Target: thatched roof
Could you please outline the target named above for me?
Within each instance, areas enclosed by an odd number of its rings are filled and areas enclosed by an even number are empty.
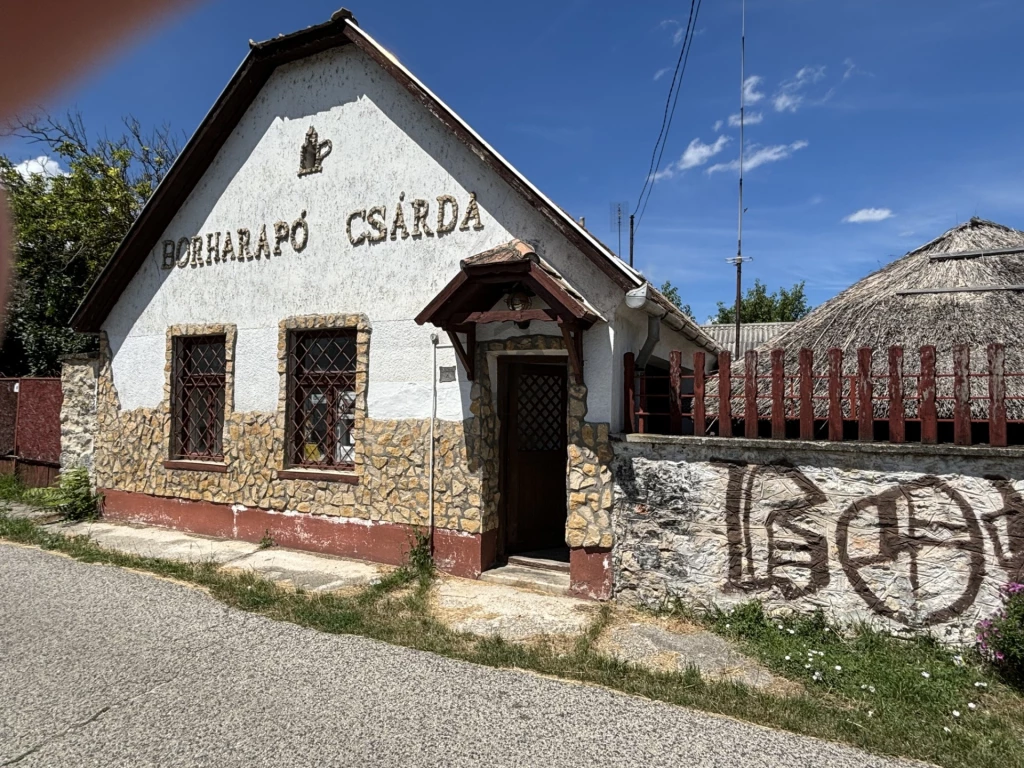
[[[973,218],[867,276],[822,305],[759,348],[759,374],[768,375],[771,349],[784,348],[787,375],[797,374],[799,349],[812,349],[816,375],[827,372],[827,349],[842,349],[844,374],[854,375],[857,370],[857,348],[874,347],[873,368],[877,376],[888,370],[888,347],[898,345],[904,347],[904,373],[913,376],[919,372],[919,347],[935,345],[937,374],[952,373],[954,345],[966,344],[971,346],[971,372],[987,372],[987,345],[995,342],[1005,344],[1006,372],[1024,372],[1024,232],[989,221]],[[1024,380],[1008,378],[1007,396],[1024,394]],[[1023,418],[1024,403],[1007,402],[1010,418]],[[972,396],[987,397],[985,380],[972,381]],[[951,385],[951,379],[938,380],[940,398]],[[743,377],[743,361],[734,361],[734,377]],[[885,397],[884,381],[875,384],[876,397]],[[913,381],[905,383],[905,391],[917,385]],[[717,395],[717,383],[709,388]]]

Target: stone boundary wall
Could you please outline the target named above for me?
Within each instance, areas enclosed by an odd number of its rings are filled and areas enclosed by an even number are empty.
[[[1024,450],[863,444],[630,435],[614,442],[614,593],[620,602],[657,608],[676,600],[691,604],[728,606],[758,598],[771,610],[822,611],[840,623],[863,621],[896,633],[928,631],[948,643],[973,643],[975,624],[998,609],[998,585],[1024,577]]]
[[[98,356],[76,355],[65,359],[62,366],[61,383],[63,398],[60,415],[61,435],[60,465],[62,469],[84,467],[93,475],[94,448],[97,429],[97,392],[99,365]]]

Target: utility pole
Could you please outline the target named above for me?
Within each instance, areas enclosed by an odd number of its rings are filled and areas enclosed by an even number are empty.
[[[737,255],[726,261],[736,266],[736,294],[734,311],[735,316],[734,360],[738,361],[740,354],[741,311],[742,301],[742,263],[746,260],[742,254],[743,214],[745,210],[743,206],[743,170],[744,148],[745,100],[745,0],[743,0],[742,7],[741,38],[740,96],[739,129],[740,143],[739,156],[738,217]]]

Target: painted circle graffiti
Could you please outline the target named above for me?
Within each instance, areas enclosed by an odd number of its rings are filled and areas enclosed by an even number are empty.
[[[963,496],[937,477],[927,476],[852,503],[838,519],[836,541],[840,562],[851,585],[873,612],[908,625],[927,626],[946,622],[958,616],[975,601],[985,575],[984,548],[981,528],[974,511]]]

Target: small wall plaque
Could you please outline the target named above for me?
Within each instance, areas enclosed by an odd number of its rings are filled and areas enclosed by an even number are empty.
[[[439,381],[442,383],[452,382],[456,381],[456,366],[440,366],[439,371]]]

